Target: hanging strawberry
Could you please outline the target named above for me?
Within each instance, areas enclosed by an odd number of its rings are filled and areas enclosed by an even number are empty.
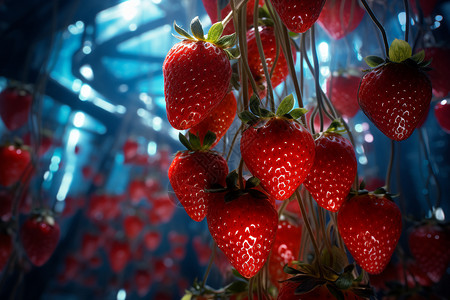
[[[267,195],[253,188],[259,181],[255,179],[246,181],[245,188],[238,189],[236,186],[237,172],[232,172],[227,178],[227,185],[228,193],[210,193],[214,195],[209,204],[207,218],[208,226],[210,233],[217,245],[224,253],[233,267],[243,276],[247,278],[253,277],[264,265],[270,253],[277,229],[278,219],[278,215],[273,205],[267,199]]]
[[[315,141],[315,156],[314,163],[304,182],[304,186],[311,194],[318,204],[320,206],[332,212],[337,212],[346,198],[349,192],[356,175],[357,169],[357,164],[354,150],[352,144],[340,134],[335,132],[340,123],[336,120],[327,131],[320,135]]]
[[[188,215],[194,220],[198,222],[204,219],[208,208],[208,204],[211,198],[211,194],[205,192],[205,189],[209,189],[215,184],[225,185],[225,179],[228,173],[228,168],[227,163],[224,158],[217,153],[209,150],[215,139],[215,135],[210,131],[204,138],[203,146],[197,136],[189,134],[190,140],[188,141],[186,137],[181,134],[179,135],[181,143],[189,150],[178,152],[169,169],[168,176],[172,187],[178,199],[185,209]]]
[[[131,258],[131,254],[130,245],[125,241],[118,240],[114,240],[110,246],[109,249],[108,257],[111,268],[115,273],[119,273],[123,271],[127,265]]]
[[[430,63],[423,60],[425,56],[424,50],[411,57],[412,52],[411,47],[404,41],[396,39],[391,45],[389,51],[389,59],[384,60],[378,57],[370,56],[365,59],[368,64],[373,68],[362,78],[358,94],[358,101],[361,108],[368,118],[374,123],[376,127],[388,137],[393,140],[399,141],[407,139],[411,135],[421,119],[426,112],[431,100],[432,94],[432,90],[430,81],[423,70]]]
[[[34,214],[23,223],[20,230],[21,241],[25,252],[32,263],[36,266],[42,266],[48,261],[56,248],[60,237],[60,228],[58,223],[56,223],[50,211],[45,210]]]
[[[327,0],[319,17],[318,23],[334,40],[338,40],[344,37],[358,27],[364,17],[365,11],[359,4],[359,0]]]
[[[0,94],[0,116],[4,123],[6,127],[10,130],[15,130],[21,127],[27,123],[29,114],[31,108],[32,100],[32,95],[30,91],[25,87],[11,86],[4,89]]]
[[[271,0],[271,3],[281,19],[281,20],[290,31],[297,33],[302,33],[307,31],[317,20],[326,1],[324,0],[311,0],[307,1],[301,0]]]
[[[381,273],[388,263],[395,249],[401,234],[402,224],[401,212],[395,203],[384,195],[370,194],[361,194],[351,198],[344,203],[338,213],[337,220],[339,233],[342,237],[347,248],[359,265],[370,274],[377,274]]]
[[[233,122],[236,114],[237,106],[236,98],[232,92],[229,92],[216,108],[212,110],[207,117],[198,124],[192,127],[189,132],[193,133],[199,137],[202,144],[207,133],[209,131],[213,132],[216,136],[216,140],[211,146],[211,148],[215,147],[220,140],[225,134]]]
[[[434,108],[434,112],[436,119],[438,123],[445,132],[450,133],[450,102],[447,100],[441,100]]]
[[[299,108],[292,110],[294,103],[292,94],[283,100],[275,114],[259,107],[259,102],[256,98],[252,98],[251,109],[255,116],[246,110],[239,115],[242,121],[250,125],[242,134],[240,147],[242,158],[249,171],[261,181],[261,186],[273,197],[278,200],[284,200],[290,197],[307,176],[313,164],[315,150],[314,141],[311,135],[297,120],[306,110]]]
[[[204,36],[203,29],[197,16],[191,23],[192,36],[174,23],[175,31],[181,35],[183,40],[172,47],[168,53],[163,64],[164,88],[167,116],[170,123],[174,128],[179,130],[188,129],[202,121],[216,107],[229,91],[232,70],[229,59],[235,58],[238,54],[234,49],[227,49],[235,45],[236,38],[235,34],[221,37],[223,30],[223,26],[221,22],[214,24],[209,31],[207,37]]]
[[[430,17],[436,6],[440,0],[409,0],[410,7],[411,7],[413,12],[417,15],[419,14],[417,7],[418,8],[422,11],[424,17]]]
[[[354,71],[351,71],[346,73],[338,73],[335,75],[328,78],[326,82],[326,86],[327,94],[334,106],[337,111],[344,117],[351,118],[355,116],[359,112],[359,107],[357,98],[358,96],[358,91],[361,79],[359,75],[357,76]]]
[[[424,50],[426,54],[424,59],[431,61],[430,65],[431,69],[428,73],[432,84],[433,95],[438,98],[443,98],[449,95],[450,91],[450,82],[448,79],[448,71],[450,68],[450,48],[440,47],[429,47]]]
[[[19,142],[14,144],[0,146],[0,186],[8,187],[20,181],[20,180],[24,181],[32,172],[31,161],[31,156],[28,147],[22,146]]]

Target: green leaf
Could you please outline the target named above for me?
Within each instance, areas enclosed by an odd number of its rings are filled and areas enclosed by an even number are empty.
[[[214,43],[218,41],[222,34],[224,29],[223,26],[222,22],[218,22],[214,24],[213,24],[208,32],[207,41]]]
[[[245,185],[245,189],[250,189],[255,187],[259,185],[260,184],[260,180],[259,179],[255,177],[252,177],[247,180]]]
[[[187,32],[176,24],[175,20],[174,22],[174,28],[177,33],[184,37],[188,39],[193,39],[193,37]]]
[[[255,94],[253,94],[250,99],[250,110],[253,114],[257,116],[261,116],[261,112],[260,101]]]
[[[188,133],[189,137],[189,141],[193,150],[197,150],[201,149],[201,145],[200,140],[196,135],[190,132]]]
[[[419,62],[419,67],[421,68],[425,68],[429,66],[431,64],[432,60],[431,58],[430,60],[421,62],[420,64]]]
[[[195,17],[192,21],[190,25],[191,33],[192,31],[193,36],[199,40],[203,40],[205,39],[202,25],[198,17]]]
[[[186,137],[187,136],[184,136],[180,131],[179,135],[179,139],[182,144],[189,150],[193,150],[192,146],[191,145],[191,144]]]
[[[248,281],[248,279],[243,276],[234,268],[232,268],[232,272],[233,276],[236,276],[234,277],[239,278],[245,281]]]
[[[247,193],[243,190],[239,189],[230,192],[226,194],[224,198],[225,198],[225,202],[230,202],[240,197]]]
[[[366,183],[364,179],[363,179],[360,184],[360,185],[359,189],[362,190],[364,190],[366,186]]]
[[[233,47],[236,43],[237,37],[236,38],[236,33],[234,33],[230,35],[226,35],[220,38],[215,44],[220,47],[225,49]]]
[[[343,273],[336,281],[335,283],[338,288],[343,290],[347,289],[352,286],[353,280],[352,274],[350,273]]]
[[[226,178],[226,184],[227,188],[232,188],[236,186],[236,184],[238,177],[238,172],[237,174],[236,170],[234,170],[228,174]]]
[[[216,140],[216,138],[217,138],[215,133],[211,131],[208,131],[205,136],[203,142],[202,149],[209,149],[211,146]]]
[[[192,294],[186,294],[180,299],[183,300],[191,300],[192,298]]]
[[[294,109],[290,112],[289,113],[293,119],[298,119],[302,116],[308,112],[308,110],[304,108],[296,108]]]
[[[301,283],[295,290],[295,294],[304,294],[309,292],[313,290],[319,286],[324,284],[327,281],[324,279],[322,279],[314,277],[304,277],[304,278]]]
[[[374,68],[384,63],[386,61],[380,57],[376,56],[368,56],[364,58],[365,62],[371,67]]]
[[[242,111],[242,112],[238,114],[239,119],[245,124],[250,123],[256,122],[258,119],[255,115],[248,111]]]
[[[300,271],[294,268],[290,267],[286,264],[285,266],[284,264],[283,271],[286,273],[292,275],[296,275],[301,273]]]
[[[426,51],[422,50],[421,51],[417,53],[412,56],[411,55],[411,59],[415,61],[418,65],[419,64],[425,59],[425,52]]]
[[[238,59],[240,55],[240,50],[237,48],[229,48],[231,49],[226,49],[224,50],[228,56],[229,60]]]
[[[284,98],[278,107],[276,113],[277,116],[282,116],[289,113],[293,108],[294,106],[294,98],[292,94],[290,94]]]
[[[243,292],[247,290],[248,286],[248,282],[239,280],[240,281],[235,281],[225,287],[225,291],[226,291],[232,294],[238,294]]]
[[[326,286],[331,294],[338,300],[345,300],[344,294],[343,294],[341,290],[338,289],[338,288],[331,284],[327,284]]]
[[[274,113],[264,108],[262,108],[260,109],[261,113],[261,117],[267,118],[272,117],[276,116],[275,115]]]
[[[403,40],[395,39],[392,43],[389,49],[389,58],[391,61],[399,63],[411,57],[412,53],[412,49],[410,45],[405,41]]]

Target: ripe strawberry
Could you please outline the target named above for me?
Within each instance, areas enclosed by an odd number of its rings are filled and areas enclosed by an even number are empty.
[[[302,230],[300,227],[289,222],[280,220],[278,223],[278,227],[275,240],[272,249],[269,260],[269,269],[270,279],[273,284],[279,288],[281,287],[279,281],[285,280],[290,276],[283,271],[283,267],[288,264],[297,259],[299,255]]]
[[[27,123],[30,110],[32,102],[32,95],[27,89],[18,87],[12,87],[12,86],[4,89],[0,94],[0,116],[4,123],[6,127],[10,130],[15,130],[21,127]]]
[[[259,119],[244,131],[242,135],[240,147],[242,157],[249,171],[261,181],[261,186],[273,197],[278,200],[284,200],[290,197],[301,183],[303,182],[312,166],[314,158],[314,141],[310,133],[299,123],[295,119],[290,119],[285,117],[293,107],[293,100],[292,96],[288,96],[281,103],[276,116],[272,113],[263,118]],[[287,109],[280,109],[288,102],[290,102]],[[256,107],[258,104],[258,100],[253,99],[252,102],[256,101]]]
[[[254,27],[247,32],[248,62],[251,73],[255,80],[258,86],[262,86],[263,90],[258,94],[261,99],[265,97],[267,92],[267,84],[261,59],[258,50]],[[258,28],[264,52],[265,59],[269,74],[272,70],[276,55],[276,39],[273,26],[259,26]],[[288,64],[279,44],[280,51],[277,63],[273,72],[273,76],[271,78],[272,87],[274,88],[284,81],[289,74]],[[296,60],[296,48],[292,45],[292,49],[294,64]],[[249,87],[250,91],[253,88]]]
[[[112,270],[116,273],[123,271],[126,266],[131,258],[131,254],[130,247],[128,243],[124,241],[114,240],[111,245],[109,250],[109,254],[108,256],[110,265]]]
[[[199,265],[203,266],[207,265],[212,253],[212,250],[210,244],[208,243],[203,242],[201,237],[199,236],[195,236],[192,241],[192,245],[197,255],[197,258]]]
[[[176,206],[172,199],[167,195],[159,195],[152,198],[152,208],[148,210],[148,218],[152,224],[156,224],[167,223],[172,219],[174,212]]]
[[[201,144],[203,144],[204,139],[208,131],[213,132],[216,136],[216,140],[211,146],[212,149],[220,140],[225,134],[233,122],[236,114],[237,106],[236,98],[232,92],[229,92],[221,102],[210,112],[208,116],[199,123],[191,128],[189,132],[199,136]]]
[[[429,17],[432,15],[431,14],[436,6],[438,4],[439,0],[419,0],[419,6],[422,11],[424,17]],[[410,6],[415,14],[417,15],[418,13],[417,5],[416,4],[416,0],[409,0],[410,4]]]
[[[134,281],[136,285],[138,295],[141,297],[145,296],[148,292],[152,283],[152,275],[149,271],[144,269],[140,269],[135,272],[134,277]]]
[[[390,47],[390,60],[377,66],[376,65],[382,61],[381,57],[376,59],[376,63],[370,65],[377,67],[373,69],[362,78],[358,94],[358,101],[361,108],[368,118],[374,123],[376,127],[388,137],[393,140],[399,141],[407,139],[413,132],[422,117],[427,111],[432,96],[431,83],[427,76],[419,67],[425,64],[423,61],[424,55],[422,51],[411,58],[411,48],[405,41],[395,40]]]
[[[235,57],[226,49],[234,45],[235,39],[228,36],[220,37],[223,31],[222,23],[217,23],[213,25],[208,33],[208,38],[205,39],[199,19],[195,18],[190,25],[194,38],[174,23],[175,30],[186,39],[174,45],[168,53],[163,64],[164,88],[167,116],[170,123],[175,129],[181,130],[190,128],[203,120],[220,102],[228,92],[232,72],[229,58]]]
[[[428,72],[430,80],[431,80],[433,93],[435,97],[442,98],[446,97],[450,92],[450,83],[448,79],[448,71],[450,68],[450,48],[436,47],[430,47],[425,49],[425,60],[431,60],[430,66],[432,69]]]
[[[324,131],[326,129],[331,125],[332,121],[328,117],[324,115],[323,118],[323,128],[324,129],[320,130],[320,116],[318,110],[315,116],[313,123],[315,131],[318,132]],[[311,117],[313,112],[315,108],[313,107],[311,107],[305,115],[308,126],[311,127]]]
[[[124,161],[125,164],[130,163],[132,162],[135,157],[138,153],[139,144],[134,140],[130,139],[127,139],[123,145]]]
[[[0,185],[7,187],[12,185],[16,183],[20,180],[24,181],[29,175],[32,171],[31,164],[31,159],[29,151],[27,147],[22,147],[18,145],[5,145],[0,147]]]
[[[356,175],[357,169],[357,164],[354,150],[352,144],[338,133],[328,132],[324,132],[315,142],[315,157],[313,165],[303,184],[308,191],[312,194],[318,205],[332,212],[337,212],[346,198],[349,192]]]
[[[124,218],[123,225],[124,230],[127,237],[132,240],[136,238],[139,235],[143,228],[145,224],[144,223],[139,216],[135,215],[129,215]]]
[[[215,184],[225,185],[225,180],[228,173],[228,168],[227,163],[224,158],[217,153],[207,150],[215,139],[214,134],[206,136],[204,140],[205,144],[201,147],[198,138],[194,135],[190,134],[190,142],[180,133],[180,140],[189,150],[178,152],[169,169],[168,176],[173,189],[177,197],[189,216],[194,220],[198,222],[204,219],[206,215],[208,204],[212,196],[211,192],[206,194],[205,189],[209,189]]]
[[[144,234],[144,242],[146,247],[149,251],[153,251],[157,249],[161,243],[161,234],[157,231],[150,231]]]
[[[224,19],[231,11],[231,6],[229,1],[214,0],[202,0],[204,6],[207,13],[210,18],[212,23],[216,23],[218,20],[218,4],[221,11],[221,19]],[[255,0],[250,0],[247,2],[246,13],[246,18],[247,28],[249,28],[253,25],[254,13],[253,15],[254,9]],[[231,34],[235,32],[233,21],[231,20],[227,26],[224,30],[224,34]],[[258,1],[260,7],[264,6],[264,1],[262,0]]]
[[[6,265],[10,256],[12,252],[13,246],[11,235],[3,228],[0,231],[0,273]]]
[[[94,234],[87,232],[83,235],[81,243],[81,254],[83,258],[87,260],[93,257],[97,251],[100,245],[101,241],[101,239],[99,235]]]
[[[302,33],[307,31],[317,20],[326,1],[324,0],[312,0],[308,1],[298,0],[272,0],[271,2],[275,10],[276,10],[282,21],[290,31],[297,33]]]
[[[450,261],[450,253],[448,249],[450,248],[450,234],[443,228],[430,222],[428,222],[412,229],[409,235],[409,244],[411,252],[418,264],[428,275],[435,283],[439,282],[445,272]]]
[[[447,100],[441,100],[434,108],[434,113],[437,121],[441,127],[445,132],[450,133],[450,102]]]
[[[211,200],[208,209],[207,221],[209,230],[214,240],[227,257],[229,261],[238,272],[243,276],[247,278],[253,277],[264,265],[272,247],[277,229],[278,217],[277,213],[273,206],[265,199],[256,198],[249,193],[244,194],[229,202],[225,202],[223,194],[216,194],[215,199]]]
[[[351,118],[355,116],[359,110],[359,107],[357,99],[360,82],[360,77],[349,74],[339,74],[339,75],[328,78],[326,82],[327,88],[326,87],[328,98],[329,96],[334,106],[339,113],[344,117]]]
[[[60,227],[48,211],[32,216],[23,223],[20,231],[21,241],[25,252],[32,263],[37,266],[41,266],[47,262],[55,250],[60,237]]]
[[[328,0],[323,7],[318,20],[319,25],[335,40],[339,40],[357,28],[364,17],[365,11],[359,4],[357,0]]]
[[[343,239],[345,244],[355,260],[364,270],[371,274],[377,274],[381,273],[388,263],[397,244],[401,233],[402,223],[400,210],[395,203],[383,196],[368,194],[362,194],[351,198],[344,203],[339,211],[337,219],[339,232]]]

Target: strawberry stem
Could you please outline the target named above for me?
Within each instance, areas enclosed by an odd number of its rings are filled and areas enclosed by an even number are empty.
[[[395,154],[395,141],[393,140],[391,140],[390,157],[387,169],[386,178],[385,188],[388,193],[390,192],[390,187],[391,175],[393,166],[393,162]]]
[[[204,288],[208,277],[213,263],[216,252],[217,246],[214,240],[212,242],[212,251],[207,268],[204,275],[201,285],[202,290]]]
[[[409,29],[410,25],[410,18],[409,5],[408,0],[403,0],[405,11],[406,16],[405,23],[405,41],[408,42]]]
[[[366,1],[367,0],[360,0],[364,7],[367,12],[373,21],[380,31],[382,35],[385,48],[385,54],[388,59],[389,56],[389,45],[387,39],[386,33],[384,28],[378,20],[369,6]]]

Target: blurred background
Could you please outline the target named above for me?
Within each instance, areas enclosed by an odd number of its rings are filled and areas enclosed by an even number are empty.
[[[17,82],[31,85],[34,99],[28,123],[11,131],[0,121],[0,140],[3,145],[18,137],[31,146],[41,145],[36,153],[37,167],[28,185],[22,188],[19,209],[22,222],[34,207],[42,205],[53,210],[61,230],[61,237],[54,253],[43,267],[34,267],[24,256],[2,272],[0,299],[38,299],[179,299],[196,278],[201,280],[211,253],[211,239],[205,220],[199,223],[191,221],[169,187],[167,171],[174,154],[183,147],[178,141],[178,131],[171,127],[166,118],[163,88],[162,64],[167,52],[177,41],[173,36],[173,20],[186,29],[193,17],[199,16],[204,26],[209,27],[211,23],[200,0],[70,0],[0,0],[0,91]],[[441,199],[437,214],[443,221],[449,212],[450,136],[439,125],[434,115],[434,106],[446,97],[432,101],[429,114],[423,126],[406,141],[398,143],[393,172],[393,192],[402,194],[398,199],[403,215],[419,219],[430,213],[427,201],[434,204],[437,198]],[[322,86],[331,72],[351,67],[365,69],[363,58],[369,54],[382,56],[383,49],[372,21],[366,14],[359,27],[343,39],[333,41],[321,27],[316,28]],[[361,111],[347,120],[355,136],[359,175],[373,188],[383,186],[390,151],[390,141],[372,125]],[[402,2],[403,1],[370,1],[387,31],[389,41],[403,37],[406,18]],[[450,47],[450,1],[440,1],[426,21],[429,42]],[[217,288],[230,281],[230,267],[219,252],[207,284]],[[307,104],[315,97],[313,79],[305,67],[305,97]],[[226,137],[216,148],[220,152],[241,124],[236,118]],[[230,171],[239,163],[239,153],[234,153],[230,160]],[[292,88],[289,84],[278,88],[280,94]],[[421,146],[420,139],[428,141],[426,148]],[[296,68],[300,72],[299,59]],[[8,193],[6,186],[1,192]]]

